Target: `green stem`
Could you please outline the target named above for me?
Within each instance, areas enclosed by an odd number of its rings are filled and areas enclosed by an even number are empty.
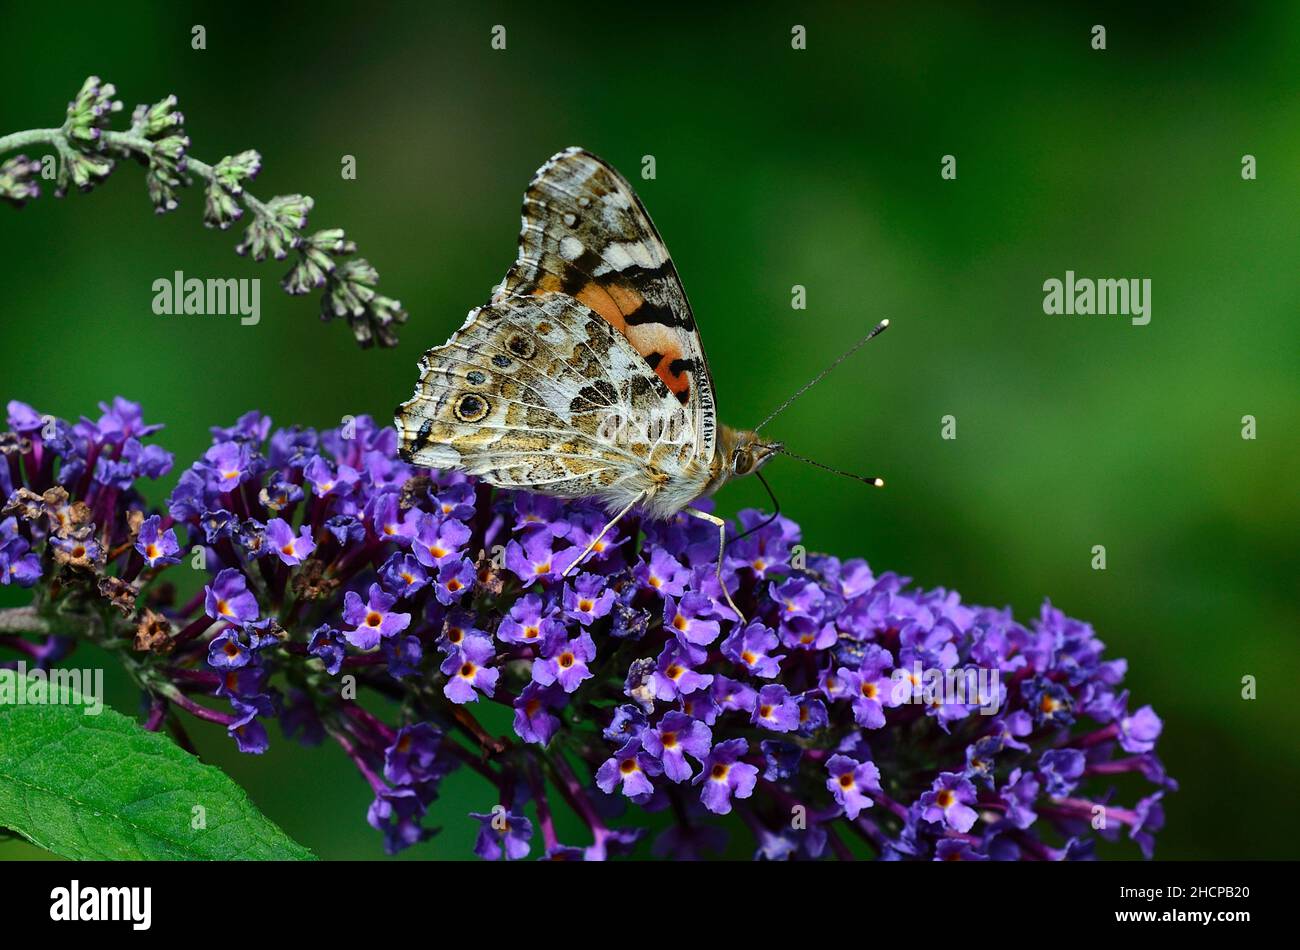
[[[0,154],[27,148],[33,145],[52,145],[65,159],[74,149],[63,128],[27,130],[0,136]],[[100,140],[104,147],[149,158],[154,151],[154,143],[148,139],[127,131],[102,130]],[[214,181],[213,166],[187,154],[185,158],[186,169],[210,184]],[[270,212],[265,203],[255,197],[245,189],[238,195],[256,215],[263,218],[271,218]]]
[[[104,623],[102,618],[94,614],[57,614],[53,616],[41,613],[35,605],[0,609],[0,633],[48,635],[84,636],[93,640],[102,638]]]
[[[65,140],[61,129],[36,129],[19,132],[0,137],[0,153],[18,150],[36,144],[59,144]]]
[[[154,144],[151,140],[128,132],[106,130],[101,133],[101,139],[105,145],[147,157],[152,155]],[[186,171],[191,172],[211,184],[214,180],[213,167],[187,153],[185,157]],[[245,189],[240,192],[239,196],[259,217],[271,218],[269,208]]]
[[[0,633],[25,633],[48,634],[52,632],[49,622],[44,618],[38,615],[34,607],[18,607],[12,608],[0,609]]]

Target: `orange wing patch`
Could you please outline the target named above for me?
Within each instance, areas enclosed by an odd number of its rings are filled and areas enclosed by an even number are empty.
[[[685,359],[678,339],[668,328],[657,324],[627,327],[625,334],[634,347],[643,357],[676,398],[684,405],[688,403],[691,395],[691,381],[690,372],[693,368],[691,362]]]
[[[543,274],[535,287],[531,292],[531,296],[540,296],[561,291],[561,280],[557,275],[548,272]]]
[[[628,329],[624,314],[634,311],[641,301],[640,295],[633,291],[613,286],[603,286],[595,281],[589,281],[574,295],[576,299],[601,316],[606,322],[625,335]],[[629,309],[622,307],[615,295],[616,290],[623,296],[635,299],[636,303]]]
[[[691,362],[684,359],[679,336],[663,324],[655,323],[628,325],[626,317],[637,312],[643,306],[644,298],[636,289],[620,283],[603,284],[591,279],[574,296],[627,338],[632,345],[648,362],[673,395],[684,405],[689,401],[691,388],[690,371],[694,368]]]
[[[494,303],[514,294],[542,297],[557,293],[571,297],[620,333],[648,363],[675,400],[687,409],[687,417],[696,432],[695,451],[701,458],[712,458],[716,431],[715,410],[707,362],[691,310],[677,272],[659,235],[628,181],[607,163],[582,149],[570,148],[556,154],[539,168],[524,196],[518,258],[493,297]]]

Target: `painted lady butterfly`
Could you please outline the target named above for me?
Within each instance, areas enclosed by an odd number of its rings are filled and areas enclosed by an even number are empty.
[[[552,157],[537,172],[525,193],[518,258],[487,304],[474,310],[447,343],[424,353],[416,394],[395,413],[403,459],[418,465],[463,471],[493,485],[571,498],[596,498],[614,517],[574,565],[581,562],[608,530],[633,508],[660,520],[684,511],[719,527],[719,570],[725,541],[725,522],[690,505],[732,478],[757,472],[783,445],[717,423],[712,383],[696,322],[667,249],[630,184],[607,163],[583,149],[569,148]]]

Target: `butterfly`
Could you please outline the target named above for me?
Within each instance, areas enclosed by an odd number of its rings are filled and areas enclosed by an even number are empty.
[[[692,504],[734,478],[758,472],[784,445],[717,422],[713,385],[696,320],[666,246],[629,182],[606,162],[582,148],[569,148],[554,155],[536,173],[525,192],[518,257],[486,305],[475,308],[447,343],[423,354],[415,396],[395,410],[402,459],[417,465],[461,471],[495,486],[570,498],[595,499],[614,516],[569,569],[581,562],[618,521],[634,509],[655,520],[685,513],[716,525],[719,535],[718,579],[726,543],[726,522]]]

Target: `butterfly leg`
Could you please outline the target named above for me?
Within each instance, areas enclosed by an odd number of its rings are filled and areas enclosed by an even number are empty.
[[[721,575],[726,544],[726,524],[724,520],[704,511],[688,506],[683,511],[717,526],[719,533],[719,551],[716,569],[716,575],[725,598],[728,604],[737,615],[741,624],[746,622],[744,614],[734,602]]]
[[[590,542],[580,556],[567,567],[561,574],[561,578],[567,577],[582,562],[588,557],[602,539],[630,510],[644,499],[644,492],[635,498],[612,518]]]

